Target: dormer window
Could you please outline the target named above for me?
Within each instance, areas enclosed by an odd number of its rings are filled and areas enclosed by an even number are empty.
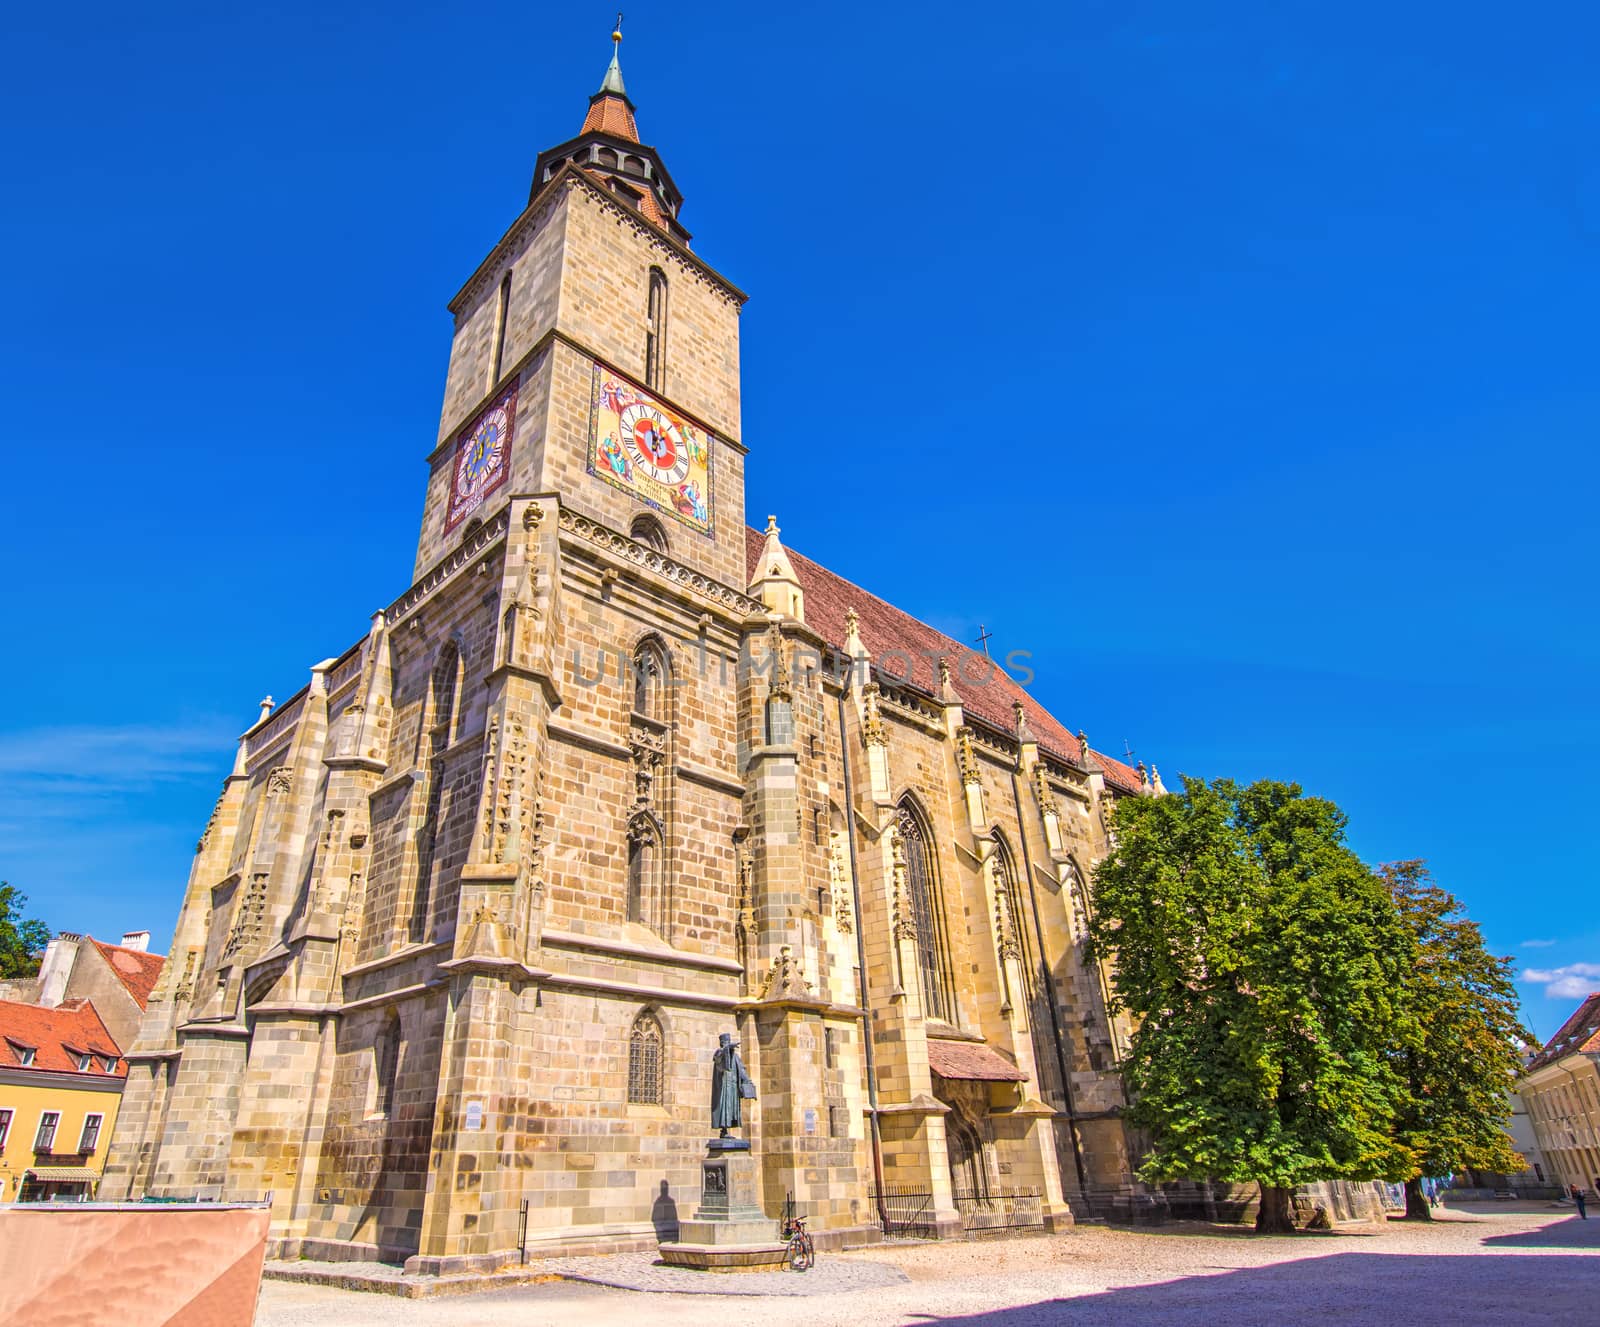
[[[18,1064],[23,1067],[31,1066],[35,1063],[36,1048],[13,1042],[11,1044],[13,1051],[17,1057]]]
[[[93,1057],[87,1053],[81,1053],[76,1056],[76,1061],[77,1069],[81,1072],[88,1072],[92,1071],[94,1062]]]
[[[106,1056],[104,1059],[104,1071],[108,1074],[115,1074],[118,1063],[118,1057],[112,1056]]]

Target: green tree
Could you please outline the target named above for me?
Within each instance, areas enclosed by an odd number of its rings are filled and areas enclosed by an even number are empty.
[[[1419,1036],[1396,1051],[1396,1066],[1406,1088],[1396,1112],[1395,1136],[1413,1158],[1406,1175],[1406,1218],[1428,1220],[1432,1217],[1422,1189],[1422,1176],[1441,1176],[1466,1167],[1509,1174],[1526,1164],[1504,1130],[1510,1113],[1509,1096],[1522,1066],[1521,1047],[1534,1039],[1520,1021],[1511,959],[1490,955],[1479,929],[1451,894],[1434,884],[1424,862],[1415,859],[1380,866],[1379,873],[1416,945],[1416,960],[1407,970],[1401,993]]]
[[[1387,891],[1344,842],[1345,816],[1333,802],[1304,796],[1297,785],[1262,781],[1248,787],[1185,778],[1182,794],[1122,800],[1114,813],[1115,848],[1093,873],[1093,951],[1113,960],[1113,1002],[1137,1021],[1122,1071],[1130,1094],[1129,1121],[1147,1131],[1153,1145],[1139,1172],[1144,1179],[1214,1179],[1260,1185],[1259,1233],[1293,1230],[1290,1202],[1294,1186],[1323,1178],[1400,1178],[1410,1160],[1392,1128],[1400,1084],[1393,1066],[1395,1041],[1409,1036],[1404,1008],[1394,999],[1413,949]]]
[[[48,927],[37,919],[23,919],[22,912],[28,898],[6,882],[0,881],[0,978],[29,977],[38,973],[41,955],[51,936]]]

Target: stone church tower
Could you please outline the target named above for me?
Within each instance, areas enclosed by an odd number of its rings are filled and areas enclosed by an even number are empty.
[[[516,1248],[524,1203],[530,1253],[651,1246],[696,1205],[709,1105],[709,1060],[720,1032],[735,1031],[760,1092],[748,1122],[771,1216],[791,1194],[827,1243],[876,1230],[885,1188],[920,1196],[917,1219],[939,1233],[1008,1211],[1051,1225],[1131,1193],[1102,973],[1082,955],[1085,878],[1106,845],[1105,812],[1115,797],[1155,794],[1160,781],[1094,752],[1036,705],[1002,669],[785,547],[776,523],[746,528],[740,415],[739,290],[691,250],[678,188],[656,150],[643,144],[615,57],[575,137],[538,156],[529,203],[449,305],[456,324],[411,584],[343,655],[314,664],[306,687],[248,728],[198,846],[169,959],[142,1026],[101,1194],[271,1198],[278,1255],[405,1258],[416,1271],[498,1266]]]

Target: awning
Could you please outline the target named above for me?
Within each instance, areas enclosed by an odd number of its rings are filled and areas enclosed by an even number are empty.
[[[24,1174],[40,1183],[78,1182],[95,1183],[101,1177],[89,1167],[34,1167],[26,1170]]]
[[[947,1080],[1022,1082],[1028,1078],[1015,1064],[984,1044],[931,1040],[927,1042],[930,1065],[933,1073]]]

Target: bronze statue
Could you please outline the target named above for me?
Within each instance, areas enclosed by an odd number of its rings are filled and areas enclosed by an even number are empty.
[[[741,1100],[757,1098],[756,1089],[738,1052],[738,1041],[726,1032],[719,1036],[719,1045],[713,1056],[711,1106],[712,1126],[720,1130],[720,1137],[727,1138],[730,1128],[742,1127]]]

